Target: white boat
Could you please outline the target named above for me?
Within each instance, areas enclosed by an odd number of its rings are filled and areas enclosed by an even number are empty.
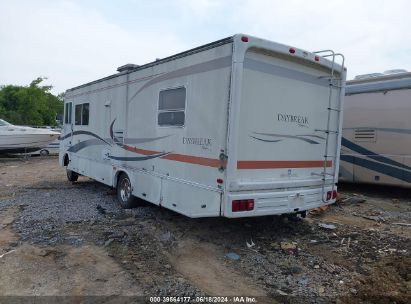
[[[51,142],[55,140],[59,137],[60,133],[44,128],[35,128],[23,126],[19,126],[13,125],[9,123],[4,120],[0,119],[0,154],[9,153],[26,153],[38,150],[43,147],[47,146]]]

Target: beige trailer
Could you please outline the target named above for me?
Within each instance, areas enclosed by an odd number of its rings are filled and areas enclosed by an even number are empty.
[[[411,187],[411,73],[407,72],[392,74],[373,74],[368,77],[355,79],[347,82],[345,103],[344,109],[343,132],[339,180],[349,182],[378,184]]]

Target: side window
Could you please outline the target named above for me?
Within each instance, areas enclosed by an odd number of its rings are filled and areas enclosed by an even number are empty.
[[[75,125],[81,125],[81,120],[82,104],[80,104],[75,106]]]
[[[65,114],[64,123],[67,124],[71,124],[72,120],[72,102],[70,102],[65,104]]]
[[[185,122],[185,114],[186,94],[186,90],[184,87],[169,89],[160,91],[159,97],[158,118],[158,126],[175,126],[179,127],[184,126]]]
[[[84,104],[79,104],[75,106],[75,125],[88,125],[89,123],[89,103],[82,103]]]
[[[89,103],[84,103],[82,109],[82,125],[88,125],[89,123]]]

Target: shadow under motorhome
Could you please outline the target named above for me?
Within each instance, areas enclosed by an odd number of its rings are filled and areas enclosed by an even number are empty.
[[[391,74],[350,81],[347,82],[345,102],[341,158],[340,181],[411,187],[411,73],[407,72]]]
[[[131,65],[122,66],[117,74],[68,90],[65,95],[65,114],[59,160],[61,165],[67,167],[68,179],[74,181],[81,174],[116,188],[120,203],[125,207],[129,207],[133,196],[140,198],[191,217],[244,217],[303,212],[309,209],[335,202],[338,173],[342,120],[341,111],[346,73],[344,66],[334,62],[339,55],[329,51],[314,53],[246,35],[240,34],[141,66]]]

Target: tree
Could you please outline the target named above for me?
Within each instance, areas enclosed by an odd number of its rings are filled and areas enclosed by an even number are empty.
[[[64,103],[61,94],[57,96],[54,95],[50,92],[52,87],[47,85],[41,86],[41,83],[47,78],[39,77],[32,81],[29,86],[21,86],[9,85],[0,87],[0,117],[11,123],[19,125],[43,125],[56,126],[56,115],[62,115]]]

